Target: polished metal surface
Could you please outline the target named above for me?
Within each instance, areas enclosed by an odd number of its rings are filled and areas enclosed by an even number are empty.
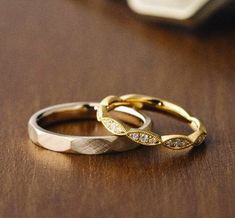
[[[153,97],[149,96],[134,94],[130,94],[117,97],[119,96],[108,96],[101,101],[97,113],[97,120],[103,123],[107,130],[117,135],[125,135],[132,140],[136,142],[147,146],[151,146],[162,145],[170,149],[177,150],[185,149],[186,148],[199,145],[205,140],[207,133],[206,129],[203,123],[199,119],[192,116],[185,110],[181,107],[168,101]],[[132,107],[139,111],[140,110],[158,111],[177,118],[182,121],[188,123],[194,133],[187,135],[178,134],[162,135],[162,136],[149,130],[141,130],[131,127],[116,119],[109,115],[109,112],[119,106],[127,106]],[[111,125],[106,124],[112,122],[119,126],[119,129],[113,129]]]

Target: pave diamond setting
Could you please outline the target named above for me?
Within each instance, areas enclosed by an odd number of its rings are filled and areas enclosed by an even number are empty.
[[[108,118],[104,119],[103,118],[102,122],[106,128],[114,134],[120,135],[124,135],[126,132],[125,128],[118,122],[112,119]]]
[[[160,143],[161,142],[160,137],[156,135],[150,134],[148,132],[140,131],[136,132],[132,131],[132,132],[127,133],[127,136],[132,140],[138,143],[145,145],[155,145]]]
[[[167,147],[168,148],[177,150],[178,149],[183,149],[188,147],[192,145],[192,142],[185,138],[174,138],[170,139],[166,141],[165,141],[163,145]]]
[[[204,141],[206,138],[206,134],[202,134],[196,139],[195,144],[197,146],[204,142]]]

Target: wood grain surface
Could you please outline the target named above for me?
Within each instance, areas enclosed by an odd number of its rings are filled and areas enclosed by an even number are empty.
[[[223,218],[235,217],[235,136],[234,132],[235,68],[235,17],[220,19],[207,23],[201,30],[193,31],[147,22],[130,11],[124,1],[104,0],[0,0],[0,111],[1,115],[0,130],[0,217],[31,217],[79,217],[126,218],[139,217],[143,218],[158,217],[168,218],[177,217],[192,218],[196,217]],[[36,146],[29,141],[27,130],[27,122],[31,114],[44,107],[60,103],[79,101],[99,101],[104,97],[111,94],[120,95],[127,93],[139,93],[155,96],[172,101],[182,106],[204,121],[208,130],[208,139],[205,145],[186,152],[172,152],[163,148],[151,148],[143,147],[124,153],[94,156],[82,155],[66,155],[45,150]],[[186,127],[178,122],[156,114],[151,114],[155,124],[154,129],[160,133],[166,133],[186,131]],[[94,121],[80,126],[73,124],[58,128],[62,131],[82,132],[87,135],[99,133],[101,127],[94,129]]]

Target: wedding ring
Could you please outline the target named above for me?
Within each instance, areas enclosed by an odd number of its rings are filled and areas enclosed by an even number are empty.
[[[101,101],[100,105],[97,111],[97,119],[103,123],[107,130],[116,135],[125,135],[131,140],[141,144],[149,146],[162,145],[168,148],[176,150],[184,149],[189,147],[198,145],[202,143],[205,139],[207,134],[206,129],[202,122],[198,119],[192,116],[186,111],[182,108],[174,104],[164,100],[153,97],[141,95],[130,94],[119,97],[115,96],[109,96],[105,98]],[[182,121],[186,122],[193,129],[193,133],[189,135],[179,135],[181,134],[165,135],[161,136],[149,130],[139,130],[128,125],[110,116],[108,112],[119,106],[128,106],[136,109],[137,110],[142,110],[159,111],[180,119]],[[120,128],[113,129],[109,127],[111,126],[106,124],[112,122],[116,124]]]
[[[77,102],[75,103],[71,103],[55,105],[41,110],[34,114],[30,119],[28,123],[28,131],[30,139],[36,144],[40,146],[53,151],[70,153],[93,154],[99,154],[113,152],[117,152],[124,151],[136,148],[139,145],[135,143],[130,143],[129,139],[126,142],[126,137],[118,137],[114,135],[100,136],[78,136],[66,135],[53,132],[46,129],[46,126],[58,122],[72,120],[76,119],[77,120],[96,119],[96,111],[95,109],[98,105],[98,103]],[[148,130],[151,126],[151,121],[149,117],[128,107],[118,107],[115,111],[120,117],[125,123],[131,124],[139,127],[139,130]],[[114,125],[110,125],[114,128],[119,128]]]

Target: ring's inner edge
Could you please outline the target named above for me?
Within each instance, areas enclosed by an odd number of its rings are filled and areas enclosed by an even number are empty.
[[[110,104],[109,103],[108,109],[109,113],[116,108],[124,105],[127,107],[133,106],[138,110],[143,109],[141,110],[146,110],[150,111],[159,112],[162,114],[169,116],[169,115],[174,119],[181,121],[184,123],[187,123],[192,130],[197,132],[200,127],[200,123],[195,121],[196,120],[190,120],[191,117],[183,109],[178,106],[174,105],[174,107],[175,111],[168,107],[164,107],[162,102],[162,105],[158,105],[153,103],[152,104],[144,102],[134,102],[122,101],[120,102],[114,102]],[[190,134],[193,132],[188,129],[189,132],[186,134]],[[182,113],[182,110],[184,115],[180,114]]]
[[[53,124],[69,121],[73,121],[75,120],[79,121],[92,120],[96,120],[96,111],[93,106],[85,105],[83,105],[83,106],[71,108],[61,108],[55,111],[49,111],[41,114],[37,117],[37,121],[36,121],[39,126],[44,127],[44,128]],[[117,107],[116,109],[109,113],[112,113],[112,117],[114,117],[124,122],[134,126],[138,127],[142,126],[144,122],[144,117],[139,113],[135,113],[137,112],[133,109],[128,108],[124,107]]]

